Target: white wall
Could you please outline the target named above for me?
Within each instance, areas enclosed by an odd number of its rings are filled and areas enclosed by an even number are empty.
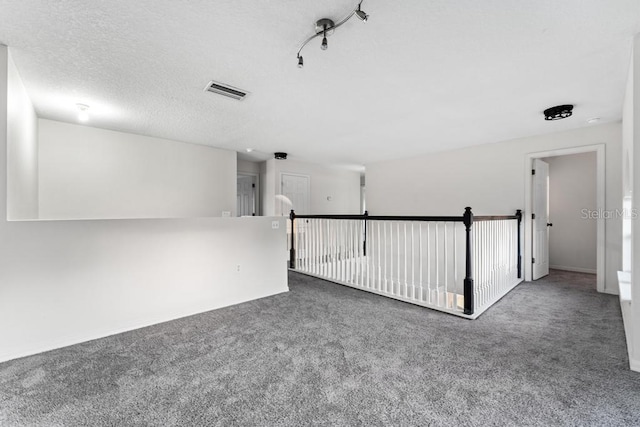
[[[621,205],[621,125],[617,122],[570,131],[478,146],[419,157],[371,164],[366,165],[367,205],[368,212],[380,215],[461,215],[465,206],[471,206],[476,215],[498,215],[511,214],[524,207],[525,181],[525,158],[528,153],[550,151],[555,149],[598,144],[606,144],[606,209],[618,209]],[[618,293],[617,273],[621,265],[621,218],[614,218],[606,221],[605,282],[605,292]]]
[[[6,179],[7,151],[7,104],[15,101],[7,99],[8,65],[7,47],[0,46],[0,348],[0,361],[34,353],[236,303],[287,291],[286,249],[285,220],[268,218],[211,218],[189,219],[57,221],[6,221],[5,215],[7,196]],[[279,229],[272,229],[272,220],[278,220]]]
[[[272,217],[230,218],[12,222],[1,225],[0,273],[0,361],[51,349],[287,291],[285,219],[279,217],[279,229],[272,230]]]
[[[260,163],[256,162],[247,161],[247,160],[238,159],[237,162],[237,172],[240,173],[259,174],[260,172]]]
[[[266,187],[265,202],[265,214],[270,215],[280,215],[277,211],[278,205],[275,201],[275,196],[281,193],[281,173],[288,173],[310,176],[310,214],[360,214],[360,173],[326,167],[315,164],[290,160],[279,160],[271,159],[266,161],[266,169],[267,179],[270,185]]]
[[[622,159],[622,187],[623,207],[629,209],[632,207],[633,195],[634,165],[633,161],[634,149],[634,101],[633,97],[634,89],[634,61],[631,59],[623,108],[622,132],[623,136]],[[628,216],[623,219],[623,262],[622,271],[631,272],[632,268],[632,238],[631,234],[632,222],[631,217]]]
[[[236,208],[236,152],[174,141],[40,119],[39,124],[39,160],[40,164],[39,185],[40,219],[136,218],[185,218],[222,216],[222,211],[228,211],[234,217]]]
[[[634,148],[640,143],[640,34],[635,39],[631,60],[630,71],[626,93],[623,117],[624,125],[624,156],[621,162],[625,173],[624,187],[622,192],[631,207],[632,212],[640,213],[640,198],[634,195],[633,188],[640,188],[640,174],[634,170],[640,167],[640,150]],[[640,371],[640,223],[637,217],[629,221],[627,230],[630,234],[630,245],[625,247],[628,252],[629,266],[631,277],[630,301],[621,301],[625,324],[631,369]]]
[[[7,88],[10,101],[8,108],[9,119],[7,129],[7,136],[9,143],[7,147],[8,164],[7,173],[7,189],[9,202],[7,206],[7,216],[10,220],[31,219],[37,219],[39,214],[38,205],[38,160],[37,137],[37,117],[32,104],[13,61],[9,58],[8,63],[9,84]]]
[[[263,215],[275,215],[276,203],[275,196],[277,194],[275,162],[271,161],[266,161],[260,164],[260,180],[262,185],[261,188],[261,204],[263,211],[262,210]]]
[[[549,262],[551,268],[596,274],[597,269],[597,223],[595,219],[588,219],[584,211],[593,212],[597,210],[596,195],[596,152],[551,157],[542,159],[549,164],[549,222],[553,224],[549,229]]]

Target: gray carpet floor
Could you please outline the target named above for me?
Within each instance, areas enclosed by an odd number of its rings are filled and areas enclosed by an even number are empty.
[[[563,425],[640,425],[640,374],[629,371],[618,297],[596,293],[594,276],[556,271],[541,282],[523,283],[477,320],[470,321],[290,272],[291,292],[0,364],[0,426],[235,426],[374,425],[414,426]]]

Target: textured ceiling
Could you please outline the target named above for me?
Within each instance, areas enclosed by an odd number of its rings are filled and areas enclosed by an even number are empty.
[[[90,125],[242,151],[251,146],[253,159],[268,158],[275,151],[287,151],[293,159],[353,167],[366,163],[587,126],[586,119],[599,116],[603,123],[620,119],[633,34],[640,32],[640,0],[413,0],[397,1],[365,0],[361,7],[371,15],[367,24],[353,18],[330,37],[328,51],[319,50],[320,39],[313,40],[304,50],[305,69],[297,69],[296,53],[300,43],[313,33],[313,23],[322,16],[338,20],[355,7],[356,0],[189,0],[155,0],[67,1],[0,0],[0,43],[8,45],[40,117],[76,122],[76,102],[91,105]],[[210,79],[226,83],[251,92],[242,103],[202,91]],[[572,119],[545,123],[541,111],[563,102],[577,105]]]

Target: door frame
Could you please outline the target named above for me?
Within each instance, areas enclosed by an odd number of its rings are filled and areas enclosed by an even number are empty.
[[[258,173],[244,172],[237,171],[237,177],[251,177],[255,178],[255,207],[256,209],[255,216],[262,216],[261,202],[260,193],[260,177]]]
[[[591,152],[596,152],[596,209],[600,212],[604,212],[606,205],[605,192],[606,188],[605,171],[605,144],[595,144],[582,146],[558,149],[541,152],[537,152],[526,154],[525,159],[525,194],[524,219],[524,260],[532,260],[532,225],[531,212],[533,204],[533,181],[531,171],[533,167],[533,159]],[[605,253],[605,219],[603,214],[596,219],[597,225],[597,244],[596,280],[598,292],[605,292],[605,278],[606,274]],[[525,281],[532,281],[532,262],[524,262]]]

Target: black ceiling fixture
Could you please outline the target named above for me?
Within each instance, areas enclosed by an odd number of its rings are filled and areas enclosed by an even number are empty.
[[[336,23],[332,20],[328,18],[324,18],[317,21],[315,25],[315,33],[304,41],[297,52],[298,65],[299,69],[304,67],[304,61],[301,53],[304,47],[312,40],[318,37],[322,36],[321,50],[326,50],[328,47],[328,43],[327,36],[329,36],[339,27],[348,21],[351,17],[356,16],[363,22],[368,22],[369,15],[361,9],[361,5],[364,0],[360,0],[356,8],[349,13],[346,17]]]
[[[285,152],[275,152],[274,155],[275,159],[280,160],[286,160],[287,158],[287,153]]]
[[[574,106],[570,104],[562,105],[549,108],[544,110],[545,120],[552,121],[564,119],[572,116],[572,111]]]

